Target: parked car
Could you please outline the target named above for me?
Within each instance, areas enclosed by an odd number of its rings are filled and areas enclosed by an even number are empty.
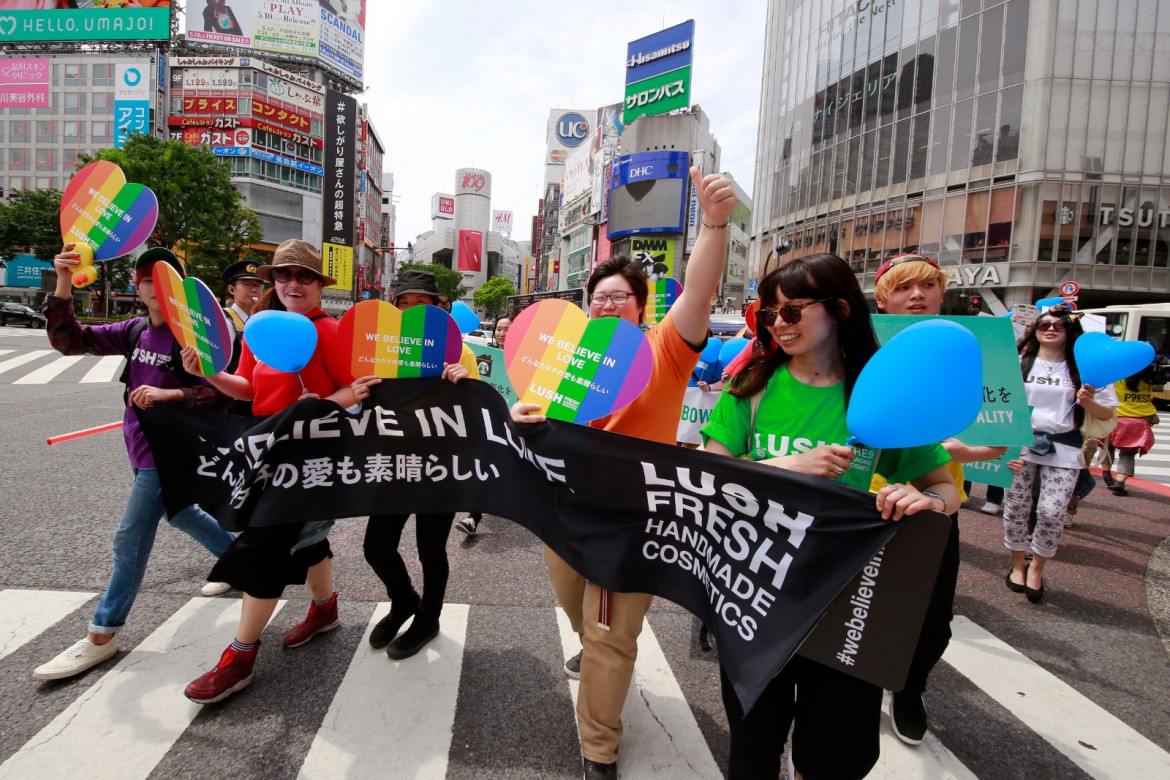
[[[465,343],[471,343],[483,346],[493,346],[491,336],[483,330],[474,330],[462,336]]]
[[[0,325],[22,324],[29,328],[45,328],[47,320],[44,315],[28,306],[17,303],[1,303],[0,308]]]
[[[710,317],[709,326],[714,337],[718,338],[722,341],[726,341],[737,336],[746,325],[745,318],[739,315],[733,314],[717,314]]]

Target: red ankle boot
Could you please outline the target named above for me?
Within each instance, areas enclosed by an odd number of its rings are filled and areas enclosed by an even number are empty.
[[[305,644],[315,635],[333,630],[340,625],[337,593],[333,592],[330,602],[324,605],[318,605],[312,602],[306,619],[286,633],[283,640],[285,646],[291,648]]]
[[[249,651],[238,651],[229,646],[223,653],[219,662],[212,670],[190,683],[185,690],[186,697],[199,704],[208,704],[220,701],[245,688],[251,683],[253,676],[253,665],[261,642],[257,641],[256,647]]]

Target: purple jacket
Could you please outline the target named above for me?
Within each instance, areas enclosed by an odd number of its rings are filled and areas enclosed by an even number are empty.
[[[154,327],[147,325],[129,359],[130,374],[128,389],[132,391],[140,386],[147,385],[163,389],[183,389],[185,408],[223,408],[231,400],[204,382],[200,386],[184,387],[175,372],[169,369],[175,344],[174,338],[168,326]],[[46,297],[44,312],[48,320],[47,331],[51,345],[62,354],[123,355],[127,352],[128,331],[138,318],[107,325],[83,326],[78,323],[70,300],[58,298],[51,294]],[[131,466],[135,468],[155,468],[154,459],[132,406],[126,405],[123,421],[123,433]]]

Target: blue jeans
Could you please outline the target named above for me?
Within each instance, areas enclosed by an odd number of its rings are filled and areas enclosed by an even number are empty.
[[[116,633],[125,622],[143,580],[160,519],[165,518],[173,526],[186,533],[205,547],[217,558],[227,550],[234,537],[219,526],[215,519],[195,505],[184,508],[173,518],[167,517],[157,468],[136,469],[134,484],[113,540],[114,566],[107,589],[103,594],[88,629],[92,633]]]

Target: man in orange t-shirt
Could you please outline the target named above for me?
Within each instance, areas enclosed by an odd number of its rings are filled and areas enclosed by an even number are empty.
[[[701,175],[696,167],[689,172],[703,213],[703,224],[688,262],[683,291],[664,320],[646,332],[653,353],[653,369],[647,386],[631,404],[591,423],[591,427],[673,445],[687,382],[706,343],[711,295],[715,293],[727,256],[727,221],[736,201],[732,182],[721,174]],[[623,731],[621,715],[637,655],[637,640],[652,599],[651,594],[610,592],[590,583],[547,546],[544,557],[560,603],[582,643],[583,651],[565,663],[566,675],[580,679],[577,713],[586,778],[616,778],[617,744]],[[590,317],[620,317],[640,326],[648,295],[647,276],[625,256],[615,256],[597,266],[586,285]],[[521,422],[543,422],[536,405],[518,404],[513,407],[513,418]],[[604,609],[607,614],[605,621],[598,619]]]

